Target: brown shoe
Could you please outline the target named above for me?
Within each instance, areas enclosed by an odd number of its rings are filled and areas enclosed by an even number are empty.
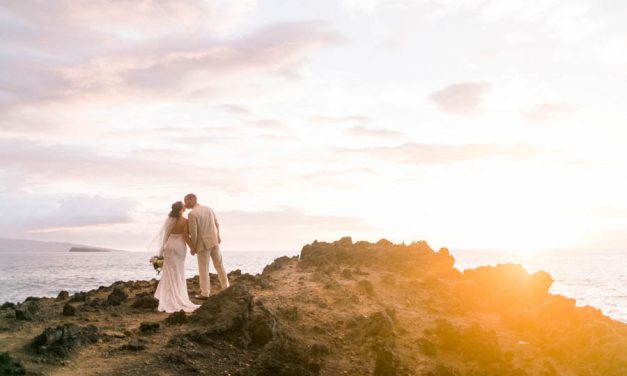
[[[201,300],[207,300],[208,298],[207,296],[199,295],[201,294],[197,294],[193,296],[194,299]]]

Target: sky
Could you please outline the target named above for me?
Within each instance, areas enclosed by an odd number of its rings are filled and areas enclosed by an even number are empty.
[[[627,250],[627,106],[627,2],[572,0],[454,0],[178,1],[0,1],[0,213],[0,237],[70,242],[132,250],[144,250],[169,211],[170,205],[191,191],[216,212],[222,228],[223,250],[297,250],[314,240],[331,241],[347,235],[356,240],[427,241],[433,248],[511,250],[526,252],[549,250]]]

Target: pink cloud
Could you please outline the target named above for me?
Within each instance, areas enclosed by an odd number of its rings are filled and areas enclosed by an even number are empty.
[[[39,28],[40,11],[34,10],[31,14],[25,10],[17,16],[26,26],[22,29],[14,27],[10,53],[0,61],[0,81],[3,85],[0,94],[0,106],[7,108],[46,103],[55,104],[120,102],[131,97],[135,100],[164,99],[204,100],[219,97],[226,89],[231,97],[241,88],[248,88],[247,80],[255,79],[262,75],[273,75],[281,80],[287,72],[294,72],[317,50],[343,42],[343,37],[326,22],[311,21],[274,23],[234,38],[217,37],[201,30],[179,31],[164,35],[157,34],[153,39],[125,37],[123,32],[111,35],[94,31],[81,17],[65,26],[58,18],[54,24],[45,23]],[[65,44],[56,49],[39,43],[42,38],[53,45],[57,39]],[[78,35],[93,34],[93,38],[74,40],[66,34]],[[246,114],[246,108],[230,106],[224,109]],[[38,53],[23,53],[31,50]]]
[[[331,116],[315,115],[308,118],[315,123],[326,124],[339,124],[364,123],[370,120],[368,117],[359,115],[337,116]]]
[[[474,112],[478,110],[486,94],[490,88],[490,84],[483,82],[467,82],[450,85],[440,90],[434,92],[429,96],[430,100],[434,102],[440,111],[452,114],[466,114]]]
[[[141,189],[146,187],[170,185],[173,180],[186,181],[190,184],[220,186],[227,190],[234,192],[246,190],[247,183],[241,179],[241,170],[208,164],[206,160],[199,160],[186,154],[181,155],[178,150],[163,150],[159,153],[132,152],[128,153],[114,153],[98,152],[89,147],[70,145],[43,143],[19,139],[10,139],[0,138],[0,170],[4,170],[23,186],[64,184],[71,188],[73,181],[98,186],[100,190],[109,187],[119,187],[121,183],[129,190]],[[191,137],[187,143],[198,142]],[[21,189],[18,185],[15,189]]]
[[[534,105],[526,111],[525,115],[526,119],[532,122],[547,122],[556,121],[562,119],[562,118],[571,114],[575,111],[572,106],[564,103],[541,103]]]
[[[375,147],[356,149],[342,149],[338,153],[349,156],[368,157],[373,157],[405,164],[414,164],[418,165],[455,163],[478,159],[499,157],[524,158],[544,151],[543,148],[522,144],[513,145],[493,144],[476,144],[454,145],[426,144],[406,143],[398,146],[388,147]]]
[[[365,137],[380,138],[396,138],[402,136],[403,134],[402,132],[394,130],[369,128],[361,126],[356,126],[349,129],[348,132],[351,136]]]
[[[12,217],[0,218],[0,236],[15,236],[19,234],[33,232],[43,232],[60,229],[127,223],[131,222],[131,212],[136,204],[129,200],[98,195],[64,194],[58,195],[20,194],[18,195],[3,195],[0,201],[0,210],[13,213]]]

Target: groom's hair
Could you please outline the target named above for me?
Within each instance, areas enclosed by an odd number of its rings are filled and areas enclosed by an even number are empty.
[[[184,197],[185,204],[186,203],[196,204],[197,202],[197,196],[191,192]]]

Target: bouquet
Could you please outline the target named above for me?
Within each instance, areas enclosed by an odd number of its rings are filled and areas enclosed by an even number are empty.
[[[158,275],[163,267],[164,259],[164,257],[163,256],[153,256],[149,261],[153,266],[153,267],[157,272]]]

